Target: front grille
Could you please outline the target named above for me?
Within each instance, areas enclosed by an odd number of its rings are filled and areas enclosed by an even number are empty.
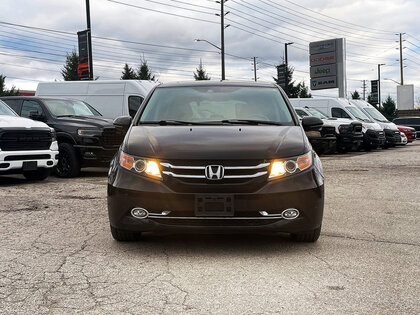
[[[52,140],[52,135],[50,131],[21,130],[15,130],[11,131],[5,130],[0,135],[0,149],[4,151],[12,151],[35,150],[46,150],[50,148]]]
[[[236,192],[247,192],[256,190],[266,182],[268,175],[268,170],[270,163],[265,161],[204,161],[191,161],[162,161],[160,164],[162,169],[163,179],[167,185],[176,191],[183,192],[221,192],[225,191]],[[206,171],[207,166],[213,166],[211,171]],[[208,178],[211,173],[215,174],[212,180]],[[221,179],[216,179],[219,174]],[[223,167],[222,171],[219,167]]]
[[[362,124],[360,123],[352,123],[354,133],[355,132],[362,132]]]
[[[335,127],[331,126],[323,126],[321,130],[321,134],[323,137],[328,136],[335,136]]]
[[[48,154],[39,154],[37,155],[13,155],[7,156],[3,159],[6,161],[13,161],[30,160],[36,160],[49,159],[52,157]]]
[[[102,137],[102,143],[104,147],[115,146],[120,146],[124,139],[125,133],[115,128],[106,128],[103,130]]]

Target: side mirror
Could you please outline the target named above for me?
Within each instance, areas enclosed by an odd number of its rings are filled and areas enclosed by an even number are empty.
[[[318,130],[323,126],[323,122],[320,118],[311,116],[306,116],[308,117],[304,117],[301,122],[302,126],[305,131],[311,131]]]
[[[44,115],[43,114],[39,114],[39,112],[37,111],[30,111],[29,116],[30,119],[40,121],[44,121],[46,120]]]
[[[128,129],[130,126],[132,122],[132,118],[129,116],[119,116],[121,117],[117,117],[113,122],[113,124],[117,127],[124,129]]]

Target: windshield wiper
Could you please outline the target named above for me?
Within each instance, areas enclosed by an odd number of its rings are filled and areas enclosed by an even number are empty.
[[[257,120],[245,119],[227,119],[229,120],[224,120],[220,121],[223,123],[238,124],[258,125],[275,125],[280,126],[284,124],[278,122],[272,121]]]
[[[202,125],[205,123],[197,122],[186,121],[174,120],[162,120],[158,121],[141,121],[140,120],[139,125],[146,124],[150,124],[167,125]]]

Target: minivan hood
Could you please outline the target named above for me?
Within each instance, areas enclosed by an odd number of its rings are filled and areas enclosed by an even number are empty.
[[[123,148],[124,152],[136,156],[163,159],[188,159],[211,160],[247,159],[271,159],[301,155],[309,150],[309,146],[301,126],[221,126],[132,126]]]
[[[24,118],[16,116],[0,115],[0,128],[14,128],[18,127],[27,128],[46,128],[51,129],[48,125],[42,122],[36,121],[26,118]]]
[[[91,128],[96,128],[100,129],[105,127],[112,128],[114,127],[112,119],[105,118],[100,116],[81,116],[69,117],[65,116],[67,117],[57,117],[57,120],[59,120],[61,124],[66,124],[71,125],[76,127]]]

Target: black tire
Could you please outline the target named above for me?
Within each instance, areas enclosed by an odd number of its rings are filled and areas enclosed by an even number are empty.
[[[80,162],[74,148],[71,144],[67,143],[59,143],[59,160],[57,165],[55,169],[55,172],[58,177],[65,178],[75,177],[79,175],[80,171]]]
[[[48,168],[40,168],[35,171],[29,171],[23,172],[23,175],[26,179],[31,180],[35,180],[39,181],[44,180],[50,175],[50,169]]]
[[[121,230],[110,226],[111,232],[112,235],[115,240],[122,242],[130,242],[137,241],[139,240],[141,236],[141,232],[134,232]]]
[[[316,242],[318,239],[320,235],[321,229],[321,227],[318,228],[311,231],[304,232],[298,233],[292,233],[291,236],[292,240],[299,242]]]

